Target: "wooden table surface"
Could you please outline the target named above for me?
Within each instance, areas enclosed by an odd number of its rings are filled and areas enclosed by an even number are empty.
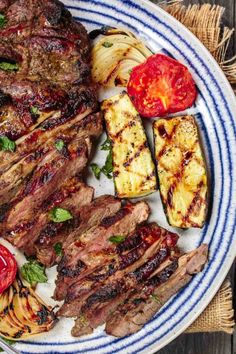
[[[210,333],[188,334],[183,334],[167,346],[158,352],[158,354],[236,354],[236,332],[233,336],[223,333]],[[226,9],[224,14],[223,23],[227,26],[231,28],[236,26],[236,0],[185,0],[183,4],[200,4],[207,3],[220,5],[225,7]],[[236,31],[229,48],[231,54],[236,53]],[[235,274],[234,267],[233,267],[230,274],[230,275],[234,284]],[[235,286],[234,297],[234,307],[236,310],[236,287]],[[156,3],[161,2],[158,0],[151,0]]]

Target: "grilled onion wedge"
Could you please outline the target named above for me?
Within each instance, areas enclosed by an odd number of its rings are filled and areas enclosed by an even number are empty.
[[[184,228],[196,227],[199,228],[203,227],[206,218],[207,208],[207,175],[205,162],[202,149],[201,151],[197,126],[193,116],[183,116],[166,119],[160,119],[153,124],[155,144],[155,153],[158,166],[158,175],[160,188],[160,192],[165,211],[169,224],[175,227]]]
[[[18,277],[13,284],[0,296],[0,336],[8,339],[17,341],[25,339],[37,334],[39,334],[50,330],[55,324],[57,320],[51,308],[46,305],[36,294],[32,288],[25,286]]]
[[[102,109],[104,113],[107,131],[112,147],[113,169],[113,173],[116,195],[120,198],[133,198],[147,195],[155,191],[157,187],[155,168],[141,119],[127,94],[125,92],[104,101],[103,100]]]
[[[110,87],[121,86],[126,87],[130,77],[130,73],[134,67],[144,62],[149,56],[153,54],[139,39],[137,39],[133,33],[124,29],[110,28],[105,27],[100,30],[96,30],[91,33],[102,34],[102,38],[98,42],[94,44],[92,51],[92,75],[94,82],[106,87]]]

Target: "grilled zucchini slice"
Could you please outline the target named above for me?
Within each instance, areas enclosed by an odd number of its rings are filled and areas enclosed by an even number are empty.
[[[104,101],[102,105],[102,109],[104,113],[107,130],[112,146],[113,169],[113,173],[116,195],[120,198],[133,198],[148,195],[156,190],[157,184],[155,168],[141,119],[127,94],[124,92]]]
[[[46,305],[36,294],[32,288],[25,286],[18,277],[13,284],[0,296],[0,336],[4,337],[4,338],[18,341],[28,338],[34,335],[49,331],[55,324],[57,320],[56,319],[51,308]]]
[[[155,153],[158,166],[158,175],[160,187],[160,192],[165,211],[169,224],[175,227],[184,228],[196,227],[199,228],[203,227],[206,218],[207,206],[207,175],[205,163],[199,140],[197,125],[193,116],[183,116],[166,119],[160,119],[154,122],[153,126],[155,143]]]

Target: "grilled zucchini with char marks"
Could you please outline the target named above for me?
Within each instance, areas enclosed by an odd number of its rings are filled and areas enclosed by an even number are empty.
[[[205,163],[199,140],[198,131],[194,117],[190,116],[182,116],[166,119],[160,119],[154,122],[155,153],[158,166],[158,174],[161,196],[165,211],[169,224],[175,227],[186,228],[195,227],[202,228],[206,219],[207,205],[207,175]]]
[[[104,112],[107,130],[110,139],[112,144],[113,172],[116,194],[120,198],[133,198],[147,195],[155,191],[157,186],[155,168],[141,119],[130,99],[126,93],[122,93],[104,101],[102,105],[102,109]]]

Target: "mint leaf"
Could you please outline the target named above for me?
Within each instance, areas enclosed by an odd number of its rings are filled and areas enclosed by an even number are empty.
[[[67,210],[62,208],[56,207],[51,210],[50,209],[49,215],[49,219],[54,222],[57,223],[64,222],[73,219],[73,217],[71,213]]]
[[[4,17],[6,16],[1,13],[0,14],[0,28],[2,28],[6,25],[7,21],[6,17]]]
[[[106,41],[102,44],[104,46],[102,47],[109,48],[113,46],[113,43]]]
[[[56,140],[55,145],[56,148],[59,152],[62,151],[65,145],[64,141],[60,139],[58,140]]]
[[[14,152],[16,148],[16,146],[15,142],[11,140],[6,136],[0,136],[0,150],[5,151],[7,151]]]
[[[45,273],[45,267],[41,264],[38,262],[34,260],[24,264],[21,268],[21,273],[23,278],[30,284],[34,286],[38,283],[44,283],[48,281],[47,277]]]
[[[118,244],[123,242],[126,238],[126,236],[116,235],[118,236],[111,236],[109,239],[110,242]]]
[[[0,70],[9,71],[15,71],[19,70],[19,65],[17,63],[13,63],[2,61],[0,63]]]
[[[93,172],[96,178],[98,179],[100,178],[101,170],[99,166],[95,163],[93,163],[90,165]]]
[[[59,242],[55,244],[54,247],[55,252],[57,256],[62,256],[63,252],[62,251],[62,244],[63,243]]]
[[[101,150],[104,150],[106,151],[109,150],[107,151],[111,150],[112,146],[111,147],[111,142],[109,138],[107,138],[103,143],[101,146]]]

